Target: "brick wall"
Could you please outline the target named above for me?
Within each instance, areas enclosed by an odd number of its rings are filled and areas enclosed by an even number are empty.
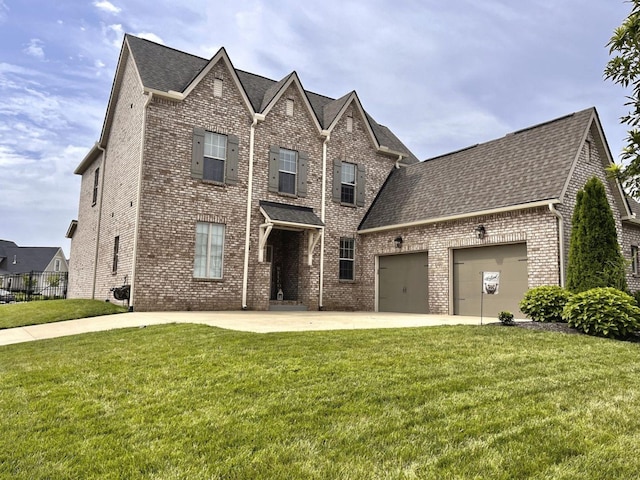
[[[474,247],[526,242],[527,246],[528,268],[528,283],[530,288],[535,286],[555,284],[559,283],[557,228],[557,220],[549,210],[544,208],[540,208],[475,217],[452,221],[360,235],[361,252],[362,286],[358,308],[364,310],[375,310],[376,287],[375,256],[428,251],[428,291],[430,313],[447,314],[453,313],[451,309],[452,267],[452,251],[457,248]],[[482,240],[476,238],[474,228],[480,224],[484,225],[487,233]],[[398,236],[402,236],[403,244],[401,249],[395,248],[393,240]]]

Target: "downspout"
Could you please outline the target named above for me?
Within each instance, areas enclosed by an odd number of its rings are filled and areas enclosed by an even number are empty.
[[[563,217],[560,212],[556,211],[554,204],[549,203],[549,209],[554,216],[558,219],[559,229],[558,233],[559,235],[559,248],[560,280],[560,286],[565,288],[565,258],[564,225],[564,221]]]
[[[326,204],[326,184],[327,152],[327,145],[330,139],[330,132],[326,131],[321,132],[325,137],[323,143],[322,166],[321,203],[321,221],[325,224]],[[321,229],[320,247],[319,296],[319,310],[324,310],[323,301],[324,271],[325,232],[325,228]]]
[[[253,178],[254,153],[255,135],[255,131],[258,121],[262,121],[266,118],[263,114],[254,114],[250,130],[249,160],[248,183],[247,203],[246,212],[245,243],[242,290],[242,309],[245,310],[248,308],[247,303],[248,279],[249,253],[250,241],[251,212],[252,200]]]
[[[406,165],[399,163],[402,161],[403,157],[403,156],[401,153],[398,157],[398,158],[395,163],[395,168],[398,169],[402,166],[402,167],[406,166]]]
[[[146,126],[148,106],[151,102],[153,98],[153,93],[149,92],[148,97],[143,107],[142,136],[141,142],[140,159],[138,177],[136,212],[134,231],[133,258],[130,285],[129,312],[134,310],[134,302],[136,275],[137,256],[139,229],[142,191],[142,181],[144,154],[145,144]]]
[[[100,236],[102,213],[102,207],[104,187],[104,182],[106,166],[106,149],[97,142],[96,146],[102,153],[102,163],[101,165],[102,173],[100,181],[100,191],[98,209],[98,219],[96,237],[96,244],[94,260],[94,268],[92,288],[92,294],[91,298],[95,299],[97,276],[98,260],[99,250]]]

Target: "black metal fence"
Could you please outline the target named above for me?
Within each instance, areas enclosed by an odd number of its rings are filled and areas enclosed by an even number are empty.
[[[27,273],[0,275],[0,297],[2,297],[7,301],[31,301],[57,299],[63,299],[67,297],[68,279],[68,272],[38,272],[32,271]]]

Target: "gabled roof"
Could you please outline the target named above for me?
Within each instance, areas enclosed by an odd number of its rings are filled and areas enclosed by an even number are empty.
[[[120,64],[128,57],[126,51],[130,51],[136,66],[143,88],[156,92],[163,92],[170,96],[182,92],[187,94],[197,82],[199,77],[217,56],[221,55],[228,59],[223,48],[210,60],[205,59],[140,38],[126,34]],[[294,71],[280,81],[276,81],[234,68],[229,61],[230,66],[234,72],[243,92],[255,113],[262,113],[267,109],[284,86],[293,80],[297,82],[307,100],[319,128],[326,129],[335,119],[335,106],[328,106],[328,115],[325,115],[325,107],[337,100],[305,90]],[[377,124],[367,113],[366,118],[373,133],[373,139],[383,151],[387,150],[404,154],[404,163],[414,163],[419,161],[390,130]],[[118,92],[118,77],[122,74],[118,70],[112,91],[112,96]],[[103,134],[107,131],[111,118],[108,111]]]
[[[502,138],[430,159],[421,163],[394,170],[390,175],[360,226],[360,230],[377,229],[395,225],[412,224],[517,206],[522,206],[554,201],[560,202],[582,144],[593,122],[598,121],[595,109],[591,108],[509,134]]]
[[[44,271],[60,249],[59,247],[19,247],[13,242],[0,240],[0,273],[16,274],[19,273],[26,273],[33,271],[39,272]]]

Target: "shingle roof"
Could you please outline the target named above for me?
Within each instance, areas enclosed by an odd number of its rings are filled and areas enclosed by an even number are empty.
[[[591,108],[510,134],[502,138],[474,146],[395,170],[391,174],[360,226],[361,230],[420,221],[476,212],[552,199],[559,199],[584,136],[596,109]]]
[[[277,203],[265,201],[260,201],[260,206],[267,214],[271,220],[284,222],[323,227],[325,225],[316,215],[311,208]]]
[[[58,251],[60,247],[18,247],[14,242],[1,241],[3,253],[0,257],[6,257],[0,263],[0,273],[7,273],[11,274],[22,273],[33,271],[41,272],[46,268]],[[14,257],[16,261],[14,264]]]
[[[183,92],[209,62],[205,59],[140,38],[127,34],[126,38],[144,86],[156,90],[166,92],[172,91]],[[244,71],[236,69],[236,73],[254,110],[261,113],[277,92],[280,86],[291,76],[293,72],[280,81],[276,81]],[[367,115],[375,135],[380,144],[407,154],[406,163],[414,163],[419,161],[390,130],[377,124],[374,119]],[[324,107],[336,100],[311,92],[305,92],[322,128],[327,128],[335,117],[331,118],[331,108],[329,108],[329,115],[325,116]]]

